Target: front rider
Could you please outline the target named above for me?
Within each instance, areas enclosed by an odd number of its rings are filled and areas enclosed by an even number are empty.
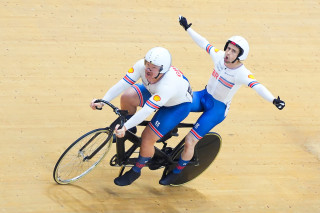
[[[133,67],[129,69],[126,75],[116,84],[108,90],[103,99],[109,102],[119,95],[124,91],[120,101],[122,110],[128,110],[129,114],[127,120],[122,128],[118,130],[119,124],[116,128],[116,135],[120,138],[124,137],[126,130],[136,131],[135,127],[155,111],[157,111],[148,125],[146,126],[141,135],[142,139],[139,156],[135,165],[127,172],[123,176],[117,177],[114,181],[115,185],[124,186],[129,185],[140,176],[141,170],[154,154],[154,145],[157,140],[162,137],[187,117],[191,109],[192,93],[188,79],[184,76],[180,70],[171,65],[171,55],[167,49],[160,47],[155,47],[148,51],[144,59],[139,60]],[[97,107],[103,107],[103,103],[94,103],[95,99],[89,104],[93,110]],[[135,84],[141,77],[142,83]],[[143,108],[137,111],[138,106]]]

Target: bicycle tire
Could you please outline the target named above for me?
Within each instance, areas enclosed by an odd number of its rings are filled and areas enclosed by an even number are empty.
[[[198,160],[199,164],[195,165],[190,163],[184,168],[179,176],[175,182],[169,185],[176,186],[181,185],[186,183],[194,179],[204,172],[211,164],[216,158],[219,152],[221,146],[222,138],[218,133],[212,132],[207,133],[202,139],[198,141],[197,145],[195,147],[195,152],[198,152]],[[182,152],[184,149],[184,145],[174,151],[173,156],[174,161],[178,161]],[[177,164],[167,165],[162,175],[166,175],[173,170]]]
[[[53,173],[53,177],[56,183],[61,184],[68,184],[74,182],[78,180],[87,174],[95,168],[103,159],[106,155],[110,149],[112,144],[112,134],[108,128],[99,128],[101,129],[96,129],[89,132],[80,137],[69,146],[60,157],[57,162],[54,168]],[[95,154],[91,159],[84,159],[88,156],[102,144],[105,142],[107,142],[100,151]]]

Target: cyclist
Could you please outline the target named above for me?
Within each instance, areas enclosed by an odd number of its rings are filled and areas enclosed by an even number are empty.
[[[180,157],[180,159],[176,168],[164,178],[160,180],[160,184],[164,185],[168,185],[174,182],[182,170],[192,158],[194,153],[194,147],[199,140],[213,128],[224,120],[228,112],[232,98],[242,85],[246,85],[254,90],[267,101],[274,104],[281,111],[285,106],[285,102],[279,98],[275,98],[268,89],[258,82],[249,70],[244,65],[242,62],[247,58],[249,51],[249,44],[242,36],[232,36],[226,43],[223,51],[217,49],[204,38],[192,29],[186,18],[180,15],[179,20],[180,25],[186,30],[195,43],[207,52],[211,57],[214,63],[214,69],[210,76],[209,81],[205,89],[201,91],[194,92],[192,108],[191,112],[203,112],[191,130],[187,135],[185,139],[185,148]]]
[[[192,91],[188,80],[179,69],[171,66],[171,55],[167,49],[160,47],[155,47],[148,51],[144,58],[136,62],[134,66],[130,68],[124,77],[116,84],[108,90],[103,99],[109,102],[119,95],[124,91],[120,99],[121,105],[121,109],[128,110],[129,114],[123,127],[120,129],[118,124],[115,129],[116,136],[120,138],[124,137],[126,130],[136,132],[136,126],[144,120],[156,110],[157,111],[149,123],[142,132],[142,141],[139,156],[135,165],[127,172],[122,176],[115,178],[114,182],[116,185],[123,186],[129,185],[140,176],[141,170],[154,154],[154,145],[157,140],[162,137],[187,117],[191,109],[192,97]],[[92,109],[104,107],[102,103],[94,103],[95,99],[90,104]],[[141,78],[143,83],[136,83]],[[138,112],[137,109],[138,106],[142,107]]]

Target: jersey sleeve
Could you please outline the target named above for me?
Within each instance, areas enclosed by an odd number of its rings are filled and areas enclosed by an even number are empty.
[[[136,126],[146,119],[154,110],[151,108],[145,105],[144,106],[144,107],[134,114],[124,125],[125,126],[127,130],[131,128]]]
[[[141,62],[143,65],[143,59],[141,59],[132,67],[128,70],[126,74],[119,82],[109,89],[103,98],[103,100],[105,100],[109,102],[111,101],[119,95],[125,90],[135,83],[136,81],[140,79],[140,74],[139,70],[141,69]]]
[[[264,86],[257,81],[253,75],[249,72],[248,71],[247,75],[242,75],[239,79],[239,81],[243,84],[244,84],[253,89],[263,98],[269,102],[272,102],[274,99],[274,97],[270,91]]]
[[[274,97],[270,91],[264,86],[261,84],[260,84],[255,87],[254,88],[257,93],[262,97],[269,102],[271,102],[272,103],[275,98]]]
[[[124,125],[127,128],[125,129],[129,129],[139,124],[143,121],[156,110],[157,110],[165,104],[166,104],[168,100],[172,97],[174,93],[168,89],[167,90],[168,87],[165,88],[167,89],[161,89],[161,91],[162,92],[156,93],[149,98],[146,102],[144,106],[129,119]]]
[[[207,47],[209,44],[209,43],[206,39],[196,32],[190,27],[187,31],[190,36],[195,43],[201,48],[205,50],[208,52],[209,48],[207,51]]]
[[[211,44],[206,39],[196,32],[190,27],[187,31],[190,36],[193,40],[199,47],[203,49],[210,55],[214,62],[215,62],[216,58],[217,55],[224,54],[223,52],[216,48]]]

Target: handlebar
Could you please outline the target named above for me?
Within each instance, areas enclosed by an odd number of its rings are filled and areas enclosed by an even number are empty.
[[[93,103],[103,103],[107,105],[112,108],[116,115],[117,114],[120,118],[120,128],[122,128],[122,127],[125,122],[125,118],[128,113],[128,111],[126,110],[121,110],[109,102],[102,99],[98,99]],[[190,123],[181,123],[176,126],[179,128],[192,128],[194,124]],[[150,122],[148,121],[143,121],[143,122],[138,125],[140,126],[145,126]],[[99,108],[95,107],[99,110],[103,109],[101,108]]]
[[[128,116],[128,111],[126,110],[121,110],[109,102],[102,99],[98,99],[93,102],[95,103],[103,103],[107,105],[113,109],[114,113],[118,115],[120,120],[120,127],[118,128],[122,128],[125,122],[126,116],[127,114]],[[97,108],[96,106],[96,109],[100,110],[103,108]]]
[[[95,103],[103,103],[111,107],[115,113],[116,114],[119,116],[123,115],[121,114],[121,110],[120,109],[116,107],[112,104],[109,102],[102,99],[98,99],[93,102]],[[101,110],[103,109],[101,108],[97,108],[96,106],[96,109]]]

